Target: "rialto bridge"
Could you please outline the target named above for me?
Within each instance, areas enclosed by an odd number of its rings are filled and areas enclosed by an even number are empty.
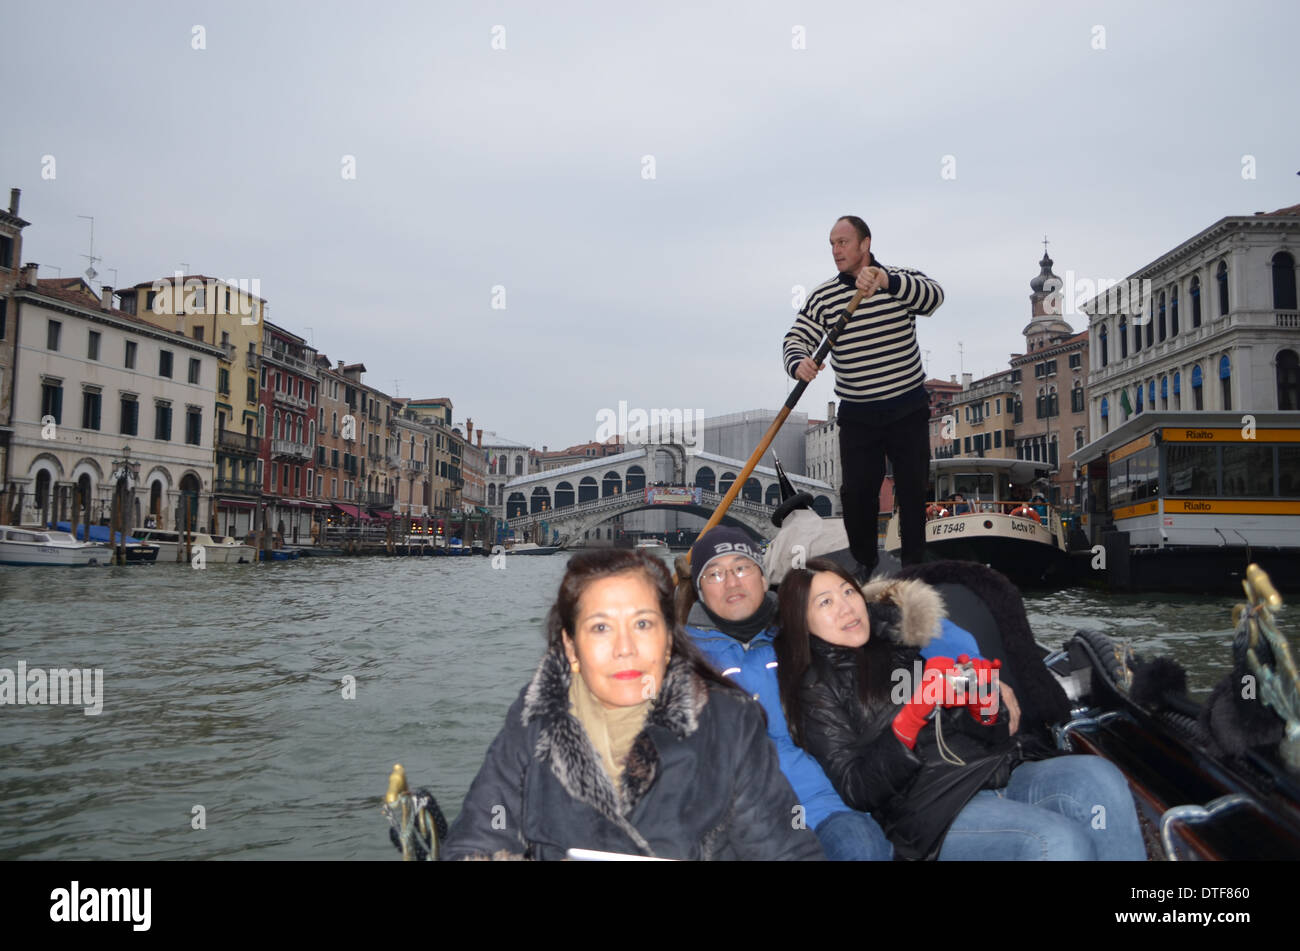
[[[683,444],[657,442],[614,455],[511,479],[502,489],[507,525],[518,530],[543,520],[562,537],[577,539],[607,519],[639,510],[658,509],[692,512],[707,520],[744,467],[744,461],[704,452],[689,452]],[[758,538],[769,537],[775,532],[769,517],[781,500],[777,474],[773,468],[760,466],[755,469],[724,517],[724,523],[743,526]],[[824,516],[832,515],[832,487],[827,483],[802,476],[786,474],[796,490],[813,494],[815,511]]]

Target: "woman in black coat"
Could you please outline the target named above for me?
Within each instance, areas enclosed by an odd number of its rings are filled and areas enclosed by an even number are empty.
[[[782,773],[759,706],[715,673],[674,620],[672,579],[660,559],[630,550],[601,550],[573,556],[547,621],[549,648],[534,676],[511,708],[444,844],[442,857],[562,859],[572,849],[680,859],[821,859],[817,837],[801,823],[801,809]]]
[[[997,676],[994,659],[925,658],[927,644],[938,635],[945,608],[936,591],[920,581],[877,580],[864,592],[844,569],[830,559],[814,559],[785,577],[779,591],[781,632],[776,641],[782,697],[793,739],[817,758],[846,804],[875,815],[901,858],[1068,859],[1141,859],[1145,857],[1135,806],[1123,775],[1110,763],[1093,756],[1060,756],[1026,763],[1016,734],[1019,725],[1013,697]]]

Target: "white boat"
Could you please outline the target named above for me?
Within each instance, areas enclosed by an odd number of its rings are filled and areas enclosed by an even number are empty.
[[[560,550],[558,546],[540,546],[532,542],[524,542],[516,544],[512,547],[506,550],[506,554],[515,555],[547,555],[554,554]]]
[[[634,549],[643,552],[663,558],[671,557],[671,551],[663,540],[650,536],[639,539]]]
[[[0,564],[15,565],[44,565],[63,566],[102,565],[111,563],[112,553],[109,547],[100,543],[78,541],[71,533],[51,530],[27,529],[6,526],[2,529],[3,535],[0,541]]]
[[[215,536],[200,532],[190,532],[190,554],[198,547],[204,548],[204,556],[206,564],[252,564],[257,558],[257,550],[229,536],[219,535]],[[184,558],[185,540],[183,533],[159,529],[139,528],[130,533],[136,538],[159,546],[158,563],[175,563]]]
[[[1044,463],[1013,459],[955,457],[930,461],[933,486],[926,512],[925,538],[927,551],[938,558],[980,562],[997,569],[1018,585],[1056,584],[1066,580],[1067,540],[1059,513],[1044,500],[1017,501],[1010,498],[1012,487],[1026,487],[1049,469]],[[884,545],[886,551],[896,553],[901,549],[898,511],[892,513]]]

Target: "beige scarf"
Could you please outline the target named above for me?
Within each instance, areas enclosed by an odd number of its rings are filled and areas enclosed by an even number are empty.
[[[620,789],[625,764],[635,739],[642,729],[650,708],[650,699],[633,706],[606,709],[590,690],[581,676],[576,673],[571,676],[569,693],[570,711],[578,720],[587,734],[600,758],[602,766],[616,789]]]

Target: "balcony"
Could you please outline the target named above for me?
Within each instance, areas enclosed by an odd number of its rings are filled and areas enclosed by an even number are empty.
[[[398,456],[390,455],[386,455],[384,461],[387,467],[391,469],[400,469],[402,462],[401,458]]]
[[[228,343],[217,344],[223,351],[225,355],[223,358],[226,362],[234,362],[235,346]]]
[[[366,452],[368,457],[371,462],[377,464],[383,462],[385,457],[383,453],[376,449],[370,449]]]
[[[233,480],[217,478],[213,483],[215,493],[220,494],[255,496],[260,495],[260,488],[256,482],[245,482],[241,480]]]
[[[310,405],[306,399],[298,397],[294,394],[278,390],[275,390],[273,394],[274,401],[301,410],[310,410]]]
[[[421,473],[425,471],[426,467],[426,463],[421,460],[405,460],[404,464],[406,468],[415,473]]]
[[[362,491],[358,493],[358,500],[361,505],[373,507],[392,507],[395,500],[393,493],[387,492]]]
[[[255,455],[259,452],[260,437],[232,430],[222,430],[218,435],[218,446],[223,449]]]
[[[273,457],[287,458],[302,461],[310,461],[312,456],[311,448],[308,444],[286,439],[271,439],[271,450]]]
[[[317,370],[301,358],[291,354],[286,350],[272,346],[265,349],[264,357],[290,368],[296,370],[313,379],[317,378]]]
[[[258,356],[255,352],[249,351],[246,355],[246,368],[255,370],[258,366],[257,360]]]

